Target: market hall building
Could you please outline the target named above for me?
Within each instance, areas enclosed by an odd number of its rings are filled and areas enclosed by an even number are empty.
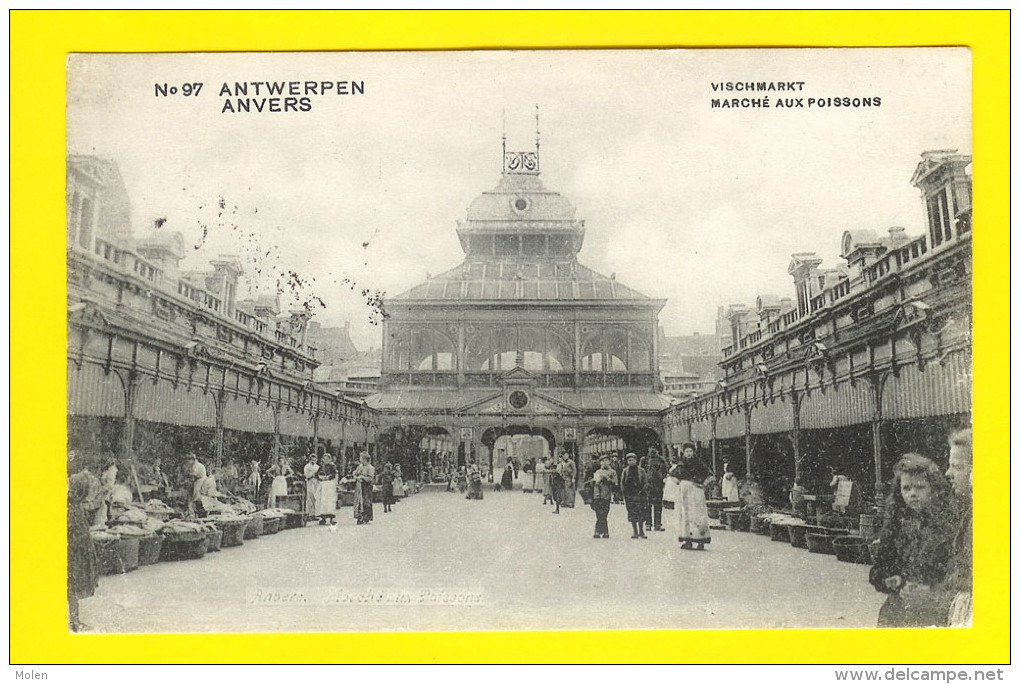
[[[847,230],[841,238],[839,266],[825,269],[815,253],[794,254],[787,270],[794,283],[795,297],[759,296],[754,306],[734,305],[728,309],[731,342],[723,351],[723,378],[713,391],[675,405],[663,414],[668,442],[694,441],[718,471],[726,459],[736,475],[753,475],[772,500],[782,503],[795,478],[800,477],[809,491],[828,491],[829,465],[860,485],[860,495],[880,506],[898,456],[914,450],[946,466],[948,434],[971,423],[972,275],[970,157],[949,149],[924,152],[910,182],[922,192],[927,231],[913,237],[897,226],[882,234],[872,230]]]
[[[693,441],[718,473],[724,459],[738,475],[753,474],[782,501],[782,489],[797,476],[820,481],[828,464],[837,467],[879,500],[897,456],[912,449],[939,459],[949,430],[971,422],[971,181],[968,157],[945,151],[924,153],[911,181],[922,193],[927,233],[909,237],[903,229],[846,231],[840,244],[842,264],[826,269],[815,254],[795,254],[788,269],[794,286],[791,298],[762,295],[753,306],[730,306],[722,379],[712,391],[685,400],[661,395],[658,316],[663,304],[585,267],[577,259],[586,232],[570,201],[542,186],[536,152],[506,154],[499,184],[473,201],[457,231],[466,257],[461,265],[387,301],[379,394],[363,398],[314,382],[320,354],[310,342],[305,317],[281,311],[274,297],[245,301],[236,294],[241,265],[231,258],[216,259],[205,272],[180,269],[185,246],[171,231],[152,229],[135,236],[130,225],[130,203],[115,164],[92,157],[69,157],[67,170],[68,306],[68,447],[82,455],[174,459],[193,449],[205,463],[238,463],[284,456],[299,459],[316,447],[351,458],[365,448],[379,463],[390,458],[414,467],[425,461],[462,463],[471,457],[497,468],[508,456],[533,457],[561,447],[581,458]]]
[[[505,138],[502,175],[495,188],[472,201],[456,230],[465,256],[462,264],[386,301],[380,392],[365,401],[379,413],[381,454],[417,453],[424,444],[424,459],[445,468],[472,460],[498,471],[510,457],[526,460],[558,449],[582,459],[598,452],[631,450],[641,454],[662,442],[662,414],[671,402],[661,391],[658,361],[658,316],[666,300],[653,299],[583,265],[578,259],[586,231],[570,200],[546,188],[540,177],[538,141],[534,152],[505,152]]]
[[[242,466],[258,459],[265,466],[278,456],[299,459],[318,447],[351,460],[360,449],[375,453],[375,414],[359,400],[315,386],[312,373],[319,364],[317,350],[307,342],[307,313],[282,311],[275,295],[246,301],[237,295],[242,266],[233,256],[213,260],[208,270],[188,271],[180,267],[187,249],[180,234],[158,226],[136,235],[131,226],[129,197],[115,163],[91,156],[69,156],[67,163],[67,384],[68,448],[95,473],[101,460],[112,457],[133,461],[143,468],[161,458],[169,470],[191,450],[206,464]]]

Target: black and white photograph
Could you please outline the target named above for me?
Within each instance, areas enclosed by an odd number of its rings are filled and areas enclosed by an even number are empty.
[[[67,357],[67,627],[92,633],[393,632],[668,629],[958,627],[971,625],[972,248],[971,54],[967,48],[668,49],[68,54],[66,75]]]

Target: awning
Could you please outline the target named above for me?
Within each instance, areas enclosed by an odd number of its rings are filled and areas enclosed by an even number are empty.
[[[68,414],[84,416],[125,417],[124,387],[118,377],[113,373],[105,373],[102,367],[87,362],[79,369],[74,363],[68,363],[67,372],[68,402]]]

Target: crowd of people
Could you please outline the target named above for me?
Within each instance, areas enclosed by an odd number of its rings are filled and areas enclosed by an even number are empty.
[[[553,514],[559,514],[562,508],[574,508],[579,493],[584,503],[592,508],[596,516],[594,538],[609,538],[608,517],[613,504],[622,504],[626,510],[634,539],[647,539],[647,531],[665,531],[664,508],[673,515],[681,549],[703,550],[711,540],[704,487],[712,472],[696,457],[694,444],[686,444],[669,464],[654,447],[644,457],[630,452],[622,459],[607,454],[594,461],[583,475],[579,473],[572,455],[558,450],[548,457],[530,460],[523,465],[523,490],[541,493],[543,505],[551,505]],[[511,490],[518,474],[516,462],[508,460],[496,490]]]
[[[909,627],[939,625],[969,625],[971,618],[971,566],[972,561],[970,485],[972,456],[971,430],[962,430],[951,435],[949,469],[944,475],[932,460],[915,453],[905,454],[896,465],[870,580],[877,590],[889,595],[877,618],[879,627]],[[595,512],[594,539],[609,539],[609,516],[614,504],[623,504],[634,539],[648,539],[647,531],[664,531],[664,512],[683,550],[703,551],[712,540],[706,495],[733,503],[762,504],[762,498],[752,482],[740,482],[725,462],[720,479],[697,457],[695,444],[686,443],[667,461],[652,447],[644,457],[629,452],[623,460],[606,454],[593,464],[583,478],[578,478],[572,457],[558,451],[550,457],[523,465],[526,479],[530,474],[531,490],[541,492],[543,504],[551,504],[555,515],[564,507],[573,507],[578,486],[584,502]],[[516,473],[515,464],[508,461],[497,489],[511,490]],[[795,510],[803,497],[803,487],[796,482],[789,495]],[[830,486],[836,490],[845,478],[832,468]]]
[[[201,517],[213,499],[232,494],[230,489],[264,495],[266,507],[272,508],[291,491],[292,483],[303,481],[304,511],[322,525],[335,524],[338,491],[353,493],[353,514],[358,526],[372,523],[376,486],[385,514],[406,491],[399,464],[385,463],[378,472],[365,451],[343,476],[332,454],[309,455],[298,476],[286,458],[280,458],[263,473],[257,460],[243,479],[230,469],[208,470],[193,453],[188,454],[179,473],[167,474],[158,458],[151,464],[125,464],[107,458],[96,475],[81,466],[71,451],[68,490],[68,602],[72,626],[76,623],[78,599],[93,595],[96,585],[95,560],[87,528],[105,523],[133,501],[132,489],[157,493],[171,490],[171,479],[185,491],[187,516]],[[943,474],[933,461],[916,453],[905,454],[894,467],[894,478],[884,512],[884,521],[870,574],[871,585],[888,596],[878,615],[879,627],[908,627],[938,625],[969,626],[971,618],[972,517],[971,508],[972,439],[969,429],[951,435],[948,470]],[[609,516],[614,504],[623,504],[634,540],[648,539],[647,531],[665,532],[667,523],[674,529],[681,549],[703,551],[712,542],[706,495],[732,502],[753,500],[753,490],[744,491],[726,463],[719,480],[697,456],[695,444],[686,443],[667,461],[652,447],[643,458],[629,452],[623,460],[605,454],[580,477],[572,456],[558,450],[548,457],[520,465],[508,459],[496,488],[513,491],[515,478],[522,475],[524,491],[538,491],[553,514],[574,506],[578,493],[595,514],[594,539],[609,539]],[[467,500],[483,500],[483,470],[474,459],[450,474],[447,489],[464,494]],[[804,492],[796,483],[789,496],[792,509],[797,510]]]

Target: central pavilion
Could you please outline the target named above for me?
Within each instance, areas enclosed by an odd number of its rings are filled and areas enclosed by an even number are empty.
[[[633,450],[643,456],[648,447],[661,443],[662,412],[670,402],[660,391],[658,360],[658,315],[667,301],[646,296],[581,264],[577,258],[585,236],[584,221],[576,218],[576,209],[566,197],[546,189],[540,177],[538,140],[534,152],[506,152],[505,138],[502,175],[494,189],[473,200],[456,231],[466,259],[458,266],[386,301],[380,391],[365,401],[381,413],[380,457],[405,462],[421,456],[435,464],[458,465],[471,458],[498,470],[509,456],[536,456],[558,448],[584,461],[598,452]]]

